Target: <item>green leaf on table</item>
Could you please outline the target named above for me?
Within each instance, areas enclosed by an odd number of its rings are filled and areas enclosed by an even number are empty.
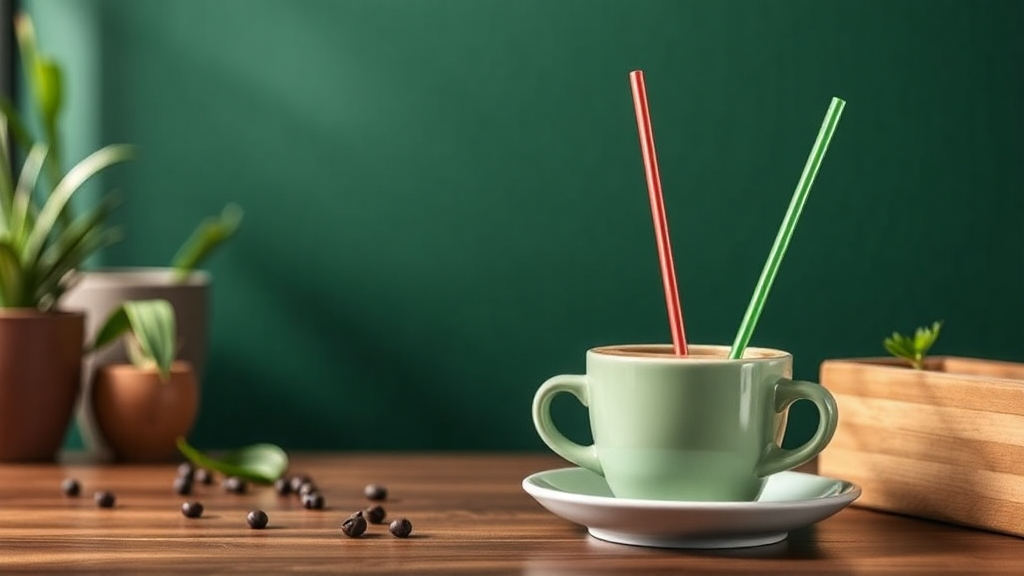
[[[287,469],[289,461],[286,452],[277,445],[266,443],[254,444],[230,451],[217,458],[210,457],[189,445],[183,437],[178,437],[177,444],[179,451],[197,466],[219,472],[227,476],[234,476],[254,482],[269,484],[281,477]]]

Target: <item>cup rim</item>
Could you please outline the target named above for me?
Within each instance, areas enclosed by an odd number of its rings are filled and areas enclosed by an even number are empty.
[[[689,356],[683,357],[665,355],[672,354],[674,349],[672,344],[622,344],[620,345],[603,345],[594,347],[588,350],[587,355],[593,355],[601,358],[635,362],[675,363],[683,362],[718,363],[725,364],[743,362],[771,361],[791,358],[791,354],[785,351],[771,348],[753,347],[745,348],[742,359],[731,359],[727,357],[731,347],[724,345],[713,345],[693,344],[688,346]],[[610,350],[617,350],[628,351],[628,354],[610,352]]]

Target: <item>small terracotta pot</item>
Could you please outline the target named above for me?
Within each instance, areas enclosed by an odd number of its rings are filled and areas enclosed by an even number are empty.
[[[173,364],[169,381],[163,383],[155,369],[142,369],[130,364],[116,364],[101,366],[95,372],[92,390],[93,407],[100,432],[118,460],[126,462],[166,462],[176,458],[177,452],[175,440],[179,436],[187,436],[195,421],[198,410],[198,386],[191,363],[178,361]]]
[[[85,320],[82,313],[47,312],[25,309],[2,309],[0,313],[0,462],[53,461],[68,429],[80,385]]]
[[[79,310],[86,313],[86,342],[92,341],[110,313],[126,301],[159,298],[169,300],[175,311],[177,336],[180,347],[176,357],[191,364],[197,380],[201,384],[207,356],[209,321],[209,307],[212,278],[206,271],[192,271],[184,281],[179,282],[170,268],[108,268],[91,271],[81,272],[62,299],[63,307],[69,310]],[[105,444],[94,417],[95,411],[92,406],[92,379],[96,367],[109,364],[128,363],[129,359],[122,343],[118,342],[85,356],[83,391],[76,413],[78,427],[85,447],[92,457],[103,460],[110,455],[110,447]]]

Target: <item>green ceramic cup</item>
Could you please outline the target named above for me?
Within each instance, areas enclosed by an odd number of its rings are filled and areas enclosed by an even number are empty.
[[[550,448],[565,459],[604,476],[613,494],[619,498],[702,501],[756,501],[769,475],[796,467],[816,456],[830,442],[837,424],[837,407],[831,394],[818,384],[791,380],[793,356],[783,351],[748,347],[742,360],[728,360],[729,347],[691,345],[687,357],[674,356],[670,345],[624,345],[593,348],[586,355],[586,375],[560,375],[547,380],[538,390],[533,401],[533,418],[538,434]],[[588,408],[594,444],[585,447],[566,438],[553,423],[550,412],[551,400],[559,393],[570,393]],[[802,398],[815,403],[820,416],[818,428],[808,443],[794,449],[781,449],[789,407]]]

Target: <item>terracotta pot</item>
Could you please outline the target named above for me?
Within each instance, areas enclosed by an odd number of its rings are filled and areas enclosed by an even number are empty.
[[[162,382],[154,369],[142,369],[130,364],[115,364],[102,366],[95,371],[92,390],[92,402],[99,431],[117,459],[126,462],[164,462],[179,458],[175,442],[177,436],[187,436],[195,421],[198,410],[198,385],[190,362],[178,361],[173,364],[169,382]]]
[[[41,312],[30,309],[0,309],[0,462],[53,461],[68,429],[80,386],[84,333],[84,314],[76,312]]]
[[[126,301],[159,298],[169,300],[175,311],[177,332],[180,348],[176,357],[191,364],[197,380],[201,382],[207,357],[209,322],[208,318],[211,283],[210,275],[203,271],[192,271],[182,283],[174,281],[174,271],[168,268],[111,268],[81,273],[78,279],[63,297],[63,307],[69,310],[80,310],[86,313],[86,329],[87,341],[91,341],[112,310]],[[103,459],[110,455],[94,418],[95,411],[92,406],[92,376],[96,367],[103,365],[129,362],[123,343],[118,342],[86,357],[82,395],[77,412],[77,422],[85,447],[94,459]]]

